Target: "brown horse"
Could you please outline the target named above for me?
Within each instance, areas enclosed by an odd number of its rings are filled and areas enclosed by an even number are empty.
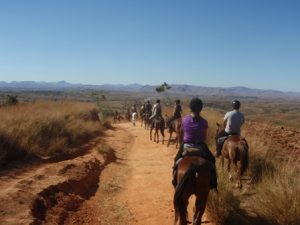
[[[144,126],[147,131],[150,127],[151,125],[151,120],[149,119],[151,115],[151,113],[146,113],[148,112],[144,113]]]
[[[153,128],[155,132],[154,133],[154,137],[153,141],[159,143],[159,130],[162,136],[162,144],[164,144],[164,135],[165,137],[164,132],[165,126],[163,118],[159,118],[161,119],[153,119],[152,124],[150,128],[150,140],[152,140],[152,134]]]
[[[207,201],[210,189],[210,182],[211,176],[210,169],[210,165],[208,161],[200,157],[194,156],[186,156],[178,163],[177,178],[178,183],[175,190],[173,201],[174,204],[175,218],[174,224],[176,225],[179,219],[179,225],[187,225],[187,208],[190,196],[194,194],[196,198],[194,209],[193,224],[196,225],[200,225]]]
[[[113,120],[115,125],[118,121],[119,124],[120,122],[122,121],[120,120],[125,118],[120,115],[114,115]]]
[[[171,141],[172,135],[175,131],[176,136],[175,138],[175,142],[176,146],[174,147],[178,148],[178,143],[180,147],[181,143],[181,137],[180,139],[181,131],[181,118],[178,118],[173,121],[172,122],[169,126],[170,128],[169,130],[170,134],[167,146],[169,146]]]
[[[224,158],[228,159],[227,170],[229,174],[229,178],[232,182],[233,178],[231,174],[230,175],[230,171],[231,161],[235,165],[235,169],[237,173],[237,180],[236,187],[241,188],[242,188],[241,178],[243,174],[246,170],[248,166],[249,162],[249,158],[248,151],[249,147],[247,142],[245,138],[243,138],[238,135],[231,135],[225,140],[221,153],[221,159],[223,169],[224,167]],[[225,127],[217,123],[216,140],[216,145],[217,143],[217,139],[225,135]],[[240,161],[240,165],[237,164],[238,161]]]

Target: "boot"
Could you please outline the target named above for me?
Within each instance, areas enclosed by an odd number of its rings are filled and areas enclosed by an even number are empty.
[[[215,154],[215,156],[216,158],[220,156],[221,154],[221,150],[223,146],[220,144],[218,144],[217,147]]]
[[[217,187],[217,177],[216,168],[214,164],[212,162],[211,164],[211,176],[210,185],[211,189],[216,189]]]

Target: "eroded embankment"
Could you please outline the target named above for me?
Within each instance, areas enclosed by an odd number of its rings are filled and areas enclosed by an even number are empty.
[[[68,170],[74,170],[73,173],[77,173],[77,177],[71,178],[63,182],[48,187],[39,193],[37,198],[33,202],[31,211],[35,221],[31,224],[39,224],[43,221],[50,223],[59,224],[63,223],[69,211],[76,211],[83,201],[90,198],[94,194],[98,187],[99,177],[101,171],[103,167],[99,160],[95,159],[94,160],[88,161],[77,167],[72,167],[72,164],[70,164],[65,168],[59,171],[62,173],[68,172]]]
[[[63,182],[47,187],[38,194],[32,205],[31,211],[34,221],[30,224],[39,224],[43,223],[50,224],[63,224],[68,215],[69,212],[76,211],[80,207],[83,202],[93,196],[98,189],[100,172],[105,168],[105,165],[115,160],[114,150],[110,149],[104,154],[104,160],[102,163],[98,158],[93,158],[76,166],[72,163],[67,165],[59,171],[59,175],[67,175],[68,179]]]
[[[0,177],[0,201],[7,204],[0,204],[0,224],[16,225],[27,224],[63,224],[68,215],[68,212],[76,211],[84,201],[94,195],[98,188],[99,182],[99,177],[102,171],[108,163],[115,161],[116,157],[114,151],[102,142],[96,142],[89,151],[86,151],[85,154],[71,159],[53,163],[49,163],[38,165],[31,169],[17,168],[11,171],[8,171]]]

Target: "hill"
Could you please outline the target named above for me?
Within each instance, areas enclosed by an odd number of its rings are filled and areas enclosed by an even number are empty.
[[[0,81],[0,90],[3,91],[55,91],[78,90],[100,90],[109,91],[132,92],[140,92],[155,93],[155,86],[151,85],[131,84],[127,85],[119,84],[106,84],[100,85],[78,84],[69,83],[65,81],[53,82],[18,81],[8,82]],[[235,96],[239,97],[260,98],[293,98],[300,99],[300,92],[284,92],[276,90],[255,89],[244,87],[239,86],[226,88],[222,87],[210,87],[181,84],[171,84],[172,88],[167,92],[175,95],[196,96],[194,95],[207,96],[221,96],[228,97]]]

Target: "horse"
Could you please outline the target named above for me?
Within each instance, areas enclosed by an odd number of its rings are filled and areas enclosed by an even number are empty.
[[[141,127],[142,127],[144,123],[145,111],[144,107],[143,105],[140,109],[140,112],[139,112],[141,120]]]
[[[149,113],[145,112],[144,115],[144,126],[146,130],[150,129],[148,128],[151,127],[151,120],[149,119],[151,115],[151,113],[147,112]]]
[[[233,162],[235,169],[237,173],[237,180],[236,187],[241,188],[242,188],[241,178],[243,174],[246,170],[248,166],[249,162],[249,156],[248,151],[249,147],[247,142],[245,138],[240,137],[240,135],[231,135],[225,140],[221,153],[221,158],[222,168],[224,168],[224,158],[228,159],[227,170],[229,174],[229,179],[233,182],[233,178],[231,174],[230,175],[230,170],[231,162]],[[218,145],[217,140],[219,138],[225,136],[225,127],[217,123],[216,138],[216,145]],[[238,167],[237,162],[240,161],[240,165]]]
[[[138,113],[134,112],[132,114],[131,120],[133,124],[134,127],[135,125],[135,123],[137,118],[137,114]]]
[[[158,133],[159,129],[162,136],[162,144],[164,144],[164,131],[165,127],[164,120],[161,116],[161,118],[154,118],[151,125],[150,130],[150,140],[152,140],[152,133],[153,129],[155,130],[154,135],[154,140],[152,141],[159,143],[159,131]]]
[[[181,143],[180,142],[181,128],[181,122],[182,124],[181,118],[178,118],[174,120],[169,124],[169,130],[170,134],[167,146],[169,146],[171,141],[172,135],[175,131],[176,136],[175,139],[175,144],[176,146],[174,147],[178,148],[178,143],[180,147]]]
[[[120,115],[114,115],[113,120],[115,125],[116,124],[118,120],[118,123],[120,123],[122,118],[123,119],[125,118]]]
[[[187,208],[190,196],[194,194],[196,197],[194,209],[193,225],[200,225],[207,201],[210,190],[210,181],[211,177],[210,162],[201,157],[195,156],[185,156],[178,164],[177,175],[177,179],[178,183],[176,187],[173,199],[174,208],[175,216],[174,225],[175,225],[179,222],[180,225],[188,225],[187,216]]]

